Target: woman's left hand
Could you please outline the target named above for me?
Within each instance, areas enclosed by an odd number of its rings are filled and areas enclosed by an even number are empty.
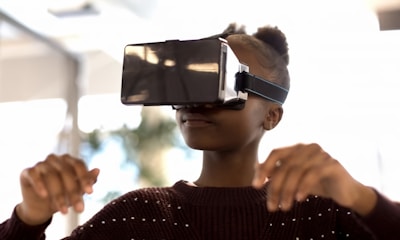
[[[304,201],[308,195],[315,195],[332,199],[341,206],[350,208],[362,215],[368,214],[375,206],[377,197],[375,192],[370,188],[355,180],[339,162],[333,158],[318,145],[319,144],[299,144],[287,147],[275,149],[271,152],[267,159],[257,167],[257,173],[252,184],[256,187],[260,187],[267,181],[269,182],[268,191],[267,206],[270,211],[275,211],[279,209],[286,211],[291,209],[294,200],[299,201]]]

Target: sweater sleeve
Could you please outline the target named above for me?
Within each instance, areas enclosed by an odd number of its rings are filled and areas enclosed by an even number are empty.
[[[45,223],[40,225],[34,226],[28,225],[20,220],[16,213],[16,209],[15,207],[12,214],[9,219],[0,224],[0,240],[13,240],[17,239],[22,240],[44,240],[46,237],[44,232],[47,227],[51,222],[51,218]]]
[[[375,190],[378,197],[376,206],[371,213],[364,217],[359,217],[360,221],[374,233],[377,239],[394,240],[400,239],[400,203],[397,203],[390,200],[377,191]]]

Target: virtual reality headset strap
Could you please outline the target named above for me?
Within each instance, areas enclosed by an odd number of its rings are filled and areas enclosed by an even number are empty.
[[[252,93],[261,97],[268,100],[281,104],[285,102],[288,92],[288,90],[270,81],[260,78],[245,71],[236,73],[236,78],[235,91],[239,91]]]

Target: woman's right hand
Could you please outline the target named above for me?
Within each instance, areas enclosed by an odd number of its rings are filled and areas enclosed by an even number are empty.
[[[30,168],[23,170],[20,176],[20,182],[23,200],[17,207],[16,211],[19,218],[28,225],[39,225],[49,220],[53,214],[59,211],[64,214],[68,212],[68,208],[71,207],[78,212],[82,212],[84,208],[83,194],[87,193],[90,194],[93,190],[93,186],[96,181],[100,170],[96,168],[89,171],[84,163],[81,159],[75,158],[67,154],[61,155],[57,155],[51,154],[43,161]]]

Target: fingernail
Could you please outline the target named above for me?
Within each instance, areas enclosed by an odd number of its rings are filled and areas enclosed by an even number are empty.
[[[288,201],[283,201],[279,206],[280,209],[284,211],[286,211],[290,209],[291,205]]]
[[[93,191],[93,189],[92,185],[87,185],[85,188],[85,192],[88,193],[92,193]]]
[[[60,212],[63,214],[67,214],[68,212],[68,207],[64,205],[60,207]]]
[[[297,193],[296,196],[296,200],[300,202],[303,201],[304,197],[302,193]]]
[[[84,209],[84,205],[82,201],[78,201],[80,202],[77,202],[74,206],[75,211],[80,212],[82,212]]]
[[[267,205],[268,210],[272,212],[276,210],[276,205],[270,201],[269,202],[268,200]]]

